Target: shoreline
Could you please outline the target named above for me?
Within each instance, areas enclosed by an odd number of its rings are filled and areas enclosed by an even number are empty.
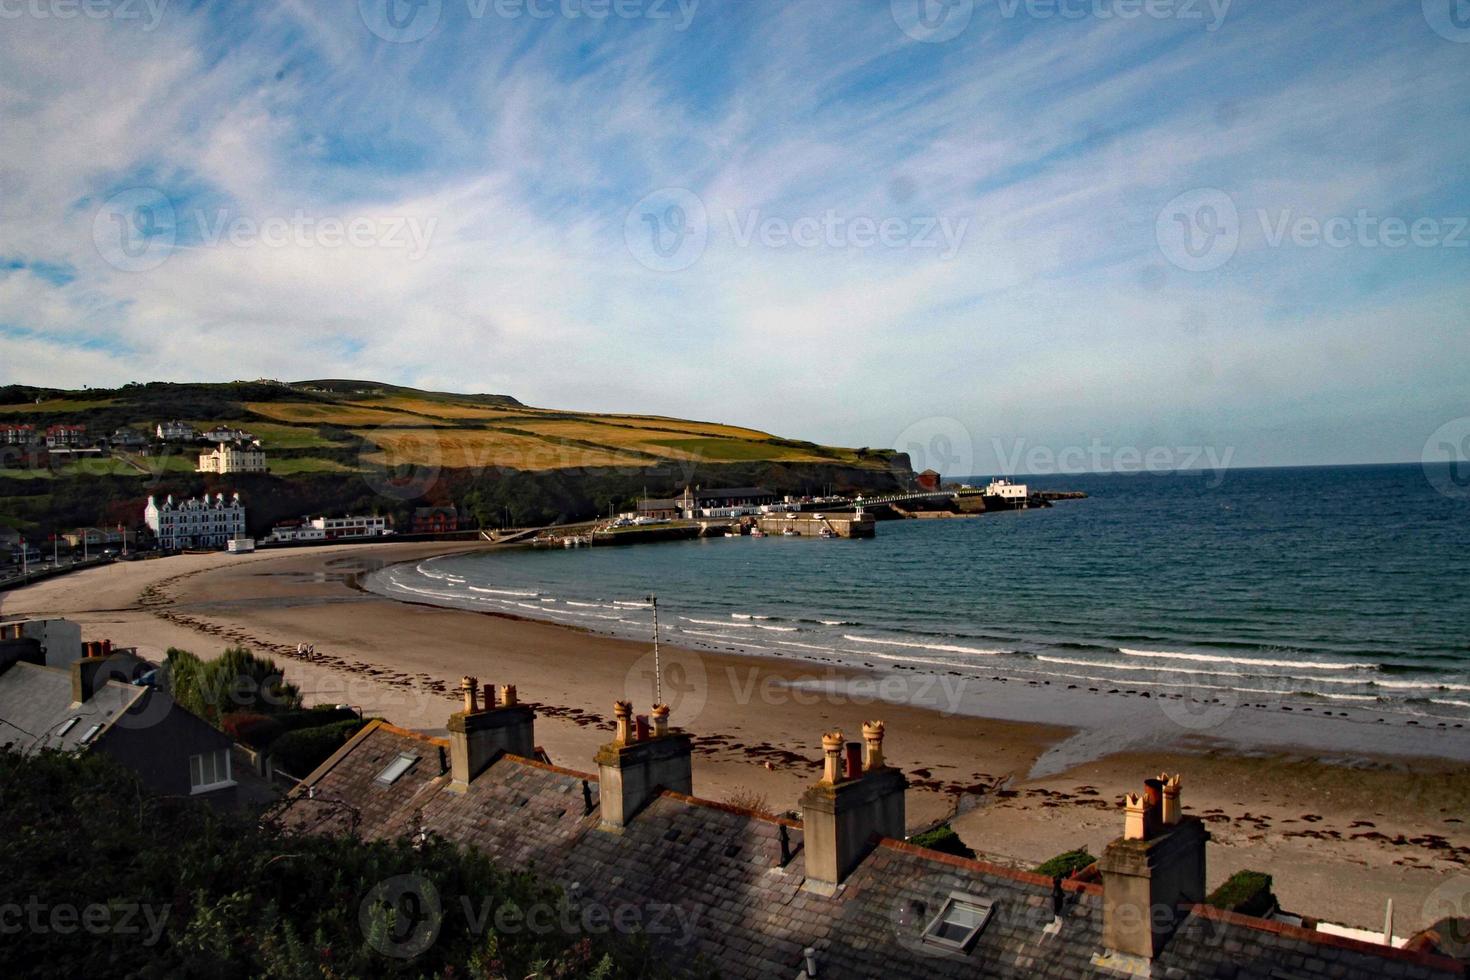
[[[733,638],[723,643],[704,641],[701,634],[667,625],[661,632],[664,647],[692,656],[727,655],[765,663],[800,664],[838,671],[846,680],[807,678],[803,683],[824,693],[930,709],[939,713],[1082,729],[1050,752],[1028,776],[1044,775],[1124,749],[1140,751],[1185,739],[1207,748],[1287,752],[1309,750],[1340,756],[1374,755],[1431,758],[1470,764],[1470,734],[1463,720],[1431,713],[1406,715],[1387,705],[1370,706],[1292,690],[1243,692],[1206,686],[1175,694],[1145,680],[1129,682],[1065,673],[1046,675],[1010,663],[954,665],[873,662],[889,659],[882,653],[854,651],[851,659],[748,646]],[[358,574],[352,585],[365,594],[394,602],[551,625],[589,636],[636,643],[646,641],[622,631],[472,605],[412,596],[368,585],[363,579],[398,567],[433,559],[407,557]]]
[[[1427,925],[1426,898],[1451,875],[1470,876],[1470,837],[1459,815],[1470,810],[1470,782],[1460,759],[1424,753],[1431,730],[1315,718],[1311,725],[1278,711],[1269,736],[1242,746],[1206,739],[1170,721],[1168,728],[1139,724],[1145,713],[1168,719],[1151,699],[1118,695],[1107,712],[1111,727],[1081,711],[1085,692],[1011,681],[977,687],[965,713],[884,701],[870,671],[845,666],[666,646],[663,667],[675,724],[696,736],[695,794],[712,800],[762,795],[773,810],[791,809],[819,766],[821,733],[838,727],[852,735],[863,721],[880,716],[888,723],[890,757],[910,778],[909,823],[913,830],[960,810],[952,824],[969,845],[993,858],[1029,867],[1063,850],[1085,845],[1095,853],[1122,828],[1118,797],[1159,770],[1184,772],[1187,807],[1211,823],[1210,885],[1247,866],[1273,873],[1285,907],[1366,927],[1382,924],[1382,899],[1394,897],[1402,932]],[[0,615],[58,614],[80,621],[88,638],[106,637],[156,659],[174,645],[211,657],[237,641],[279,660],[310,702],[354,703],[399,725],[442,734],[460,673],[473,673],[483,682],[514,683],[538,709],[537,740],[558,764],[585,771],[611,728],[611,701],[630,695],[641,711],[651,702],[651,645],[527,617],[390,599],[362,589],[354,580],[370,571],[438,555],[495,550],[495,545],[439,543],[334,546],[241,556],[191,556],[94,568],[0,596]],[[1314,747],[1308,732],[1342,724],[1367,729],[1361,744]],[[1244,726],[1259,729],[1267,712],[1240,708]],[[297,659],[296,642],[315,643],[315,659]]]

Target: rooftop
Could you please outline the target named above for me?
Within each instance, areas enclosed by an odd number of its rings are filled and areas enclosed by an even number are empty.
[[[304,833],[354,833],[371,840],[431,833],[480,849],[504,866],[537,874],[562,886],[573,905],[629,910],[655,943],[692,962],[696,955],[730,977],[804,976],[805,950],[815,950],[819,977],[1115,977],[1129,975],[1103,956],[1104,886],[1072,879],[1055,886],[1043,876],[930,851],[892,838],[870,839],[872,848],[828,895],[809,887],[804,824],[663,789],[624,825],[611,832],[603,822],[599,776],[501,752],[464,786],[453,787],[453,743],[376,722],[366,727],[297,788],[283,810],[283,821]],[[1460,966],[1444,958],[1374,945],[1192,905],[1145,976],[1226,980],[1290,978],[1464,977]],[[954,897],[990,911],[967,950],[948,948],[926,937]]]

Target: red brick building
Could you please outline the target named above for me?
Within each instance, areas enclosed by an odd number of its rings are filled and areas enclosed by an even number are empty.
[[[415,510],[411,523],[411,534],[429,534],[446,533],[459,530],[459,517],[456,506],[420,507]]]

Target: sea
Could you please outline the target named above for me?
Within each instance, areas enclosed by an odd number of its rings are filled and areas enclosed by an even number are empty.
[[[1044,508],[961,519],[880,521],[875,539],[721,538],[620,547],[509,551],[448,556],[383,568],[363,583],[372,591],[399,599],[548,620],[621,637],[651,640],[655,594],[662,640],[676,646],[827,663],[1130,689],[1208,699],[1214,694],[1454,721],[1470,719],[1470,494],[1417,464],[1025,477],[1032,490],[1076,490],[1089,496]]]

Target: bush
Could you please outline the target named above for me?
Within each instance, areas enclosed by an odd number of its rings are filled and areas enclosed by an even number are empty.
[[[1224,910],[1252,916],[1264,916],[1277,907],[1278,902],[1272,891],[1273,880],[1270,874],[1246,870],[1235,873],[1205,899],[1206,904]]]
[[[270,754],[273,766],[294,777],[303,779],[319,766],[363,727],[367,721],[355,718],[309,728],[301,728],[284,733],[272,743]]]
[[[352,720],[359,717],[352,708],[339,708],[334,705],[318,705],[310,708],[279,713],[272,716],[286,731],[317,727],[335,722]]]
[[[221,730],[235,741],[243,743],[257,749],[265,749],[287,730],[277,719],[254,712],[234,712],[224,716],[221,723]]]
[[[284,672],[272,659],[257,657],[245,647],[227,648],[218,659],[205,662],[190,652],[172,648],[167,651],[166,672],[169,693],[181,706],[217,727],[221,726],[224,715],[238,710],[268,715],[299,709],[302,701],[299,689],[284,681]]]
[[[1053,878],[1067,878],[1096,862],[1097,859],[1084,848],[1080,848],[1057,855],[1036,867],[1034,872]]]
[[[975,852],[966,845],[950,825],[945,824],[931,830],[915,835],[909,839],[909,843],[944,853],[972,859],[976,857]]]
[[[296,836],[248,814],[219,811],[197,800],[153,798],[143,792],[135,774],[98,752],[78,756],[48,751],[27,755],[0,751],[0,784],[6,792],[0,820],[0,908],[95,909],[104,916],[103,928],[20,928],[0,946],[5,976],[207,977],[230,980],[258,977],[582,977],[625,978],[670,976],[666,960],[652,955],[644,937],[572,929],[496,931],[493,911],[479,928],[468,915],[444,914],[435,941],[413,958],[384,955],[381,934],[393,925],[385,908],[374,899],[383,883],[407,877],[438,893],[443,909],[564,908],[563,895],[530,875],[501,871],[482,853],[433,837],[416,846],[405,840],[364,842],[352,837]]]

